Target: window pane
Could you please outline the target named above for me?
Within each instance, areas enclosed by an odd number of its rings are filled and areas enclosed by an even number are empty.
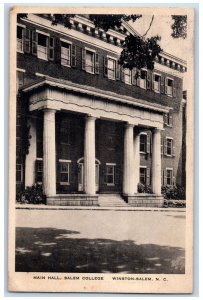
[[[46,47],[47,46],[46,42],[47,40],[47,36],[46,36],[42,34],[39,34],[38,32],[38,45],[40,45]]]
[[[94,53],[87,51],[86,52],[86,71],[93,73],[94,71]]]
[[[140,135],[140,152],[146,152],[146,137],[148,136],[144,135]]]
[[[17,29],[17,37],[18,39],[22,39],[22,36],[23,28],[22,28],[18,26]]]
[[[108,59],[108,78],[113,79],[115,79],[115,60],[111,59]]]
[[[61,180],[59,181],[64,182],[68,182],[68,173],[61,173]]]

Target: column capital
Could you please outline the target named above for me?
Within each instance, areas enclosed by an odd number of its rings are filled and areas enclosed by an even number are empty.
[[[152,131],[152,133],[157,133],[163,131],[163,129],[157,128],[158,127],[154,128],[150,131]]]
[[[56,113],[56,109],[50,108],[44,108],[43,111],[45,112],[49,112]]]
[[[125,123],[124,127],[125,125],[125,128],[134,128],[135,125],[130,123]]]
[[[85,119],[88,120],[94,120],[98,119],[94,116],[89,114],[85,116]]]

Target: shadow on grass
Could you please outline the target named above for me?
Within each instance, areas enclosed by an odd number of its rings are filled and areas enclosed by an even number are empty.
[[[119,241],[107,239],[99,239],[77,238],[77,235],[81,232],[49,228],[16,228],[16,272],[60,272],[95,273],[114,273],[143,274],[147,273],[156,274],[183,274],[185,271],[185,253],[183,248],[163,246],[152,244],[144,244],[140,245],[131,240],[127,240]],[[73,233],[76,237],[72,237]]]

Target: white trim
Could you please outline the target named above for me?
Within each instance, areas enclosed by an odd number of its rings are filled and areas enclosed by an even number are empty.
[[[107,54],[107,56],[106,54],[107,59],[111,59],[116,61],[117,62],[118,61],[118,57],[111,56]]]
[[[37,156],[36,160],[39,161],[43,161],[43,158],[38,158]]]
[[[106,163],[107,166],[116,166],[116,163]]]
[[[84,47],[85,51],[87,51],[91,52],[96,53],[96,50],[92,50],[94,49],[88,47]]]
[[[26,25],[25,25],[18,23],[17,22],[17,26],[24,28],[26,28]]]
[[[63,38],[60,38],[60,42],[61,41],[68,44],[72,45],[72,42]]]
[[[50,34],[39,30],[37,29],[36,28],[36,33],[44,35],[48,37],[50,37]]]
[[[147,166],[144,166],[140,165],[139,168],[143,168],[147,169]]]
[[[27,71],[24,69],[17,68],[16,71],[25,73]]]
[[[40,73],[36,72],[35,75],[41,77],[45,77],[47,75]]]
[[[71,163],[71,160],[61,159],[57,160],[60,162],[64,162]]]

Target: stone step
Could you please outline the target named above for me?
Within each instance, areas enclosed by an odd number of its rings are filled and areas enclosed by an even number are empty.
[[[124,199],[118,194],[101,194],[103,195],[99,195],[99,199],[98,200],[99,206],[106,207],[125,207],[129,205],[124,201]]]

